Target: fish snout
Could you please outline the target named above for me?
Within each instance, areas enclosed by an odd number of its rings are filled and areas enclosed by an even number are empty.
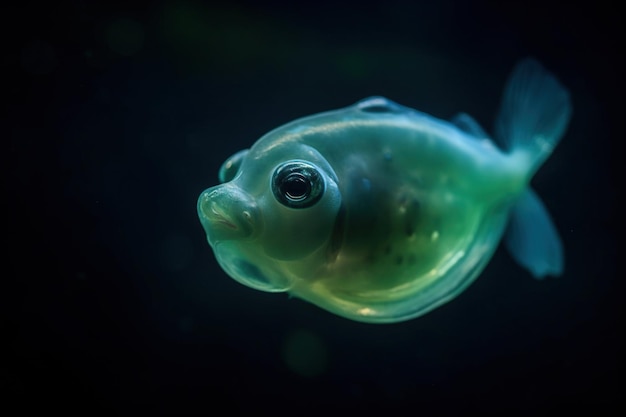
[[[258,229],[259,219],[259,210],[253,198],[243,191],[233,185],[225,184],[208,189],[200,195],[197,206],[199,217],[208,237],[209,243],[213,245],[219,241],[251,238]]]

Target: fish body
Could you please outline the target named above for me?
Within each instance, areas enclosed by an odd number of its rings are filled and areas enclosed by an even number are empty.
[[[198,199],[198,214],[220,266],[232,277],[243,284],[263,291],[287,292],[343,317],[369,323],[391,323],[418,317],[457,296],[480,275],[506,231],[507,245],[515,260],[538,278],[560,274],[563,268],[562,246],[550,218],[538,197],[530,188],[529,181],[560,139],[570,118],[571,106],[566,89],[535,60],[524,60],[516,67],[505,89],[501,110],[496,122],[497,145],[471,117],[463,113],[447,122],[381,97],[370,97],[351,106],[295,120],[264,135],[248,150],[238,152],[224,163],[219,174],[222,183],[203,192]]]

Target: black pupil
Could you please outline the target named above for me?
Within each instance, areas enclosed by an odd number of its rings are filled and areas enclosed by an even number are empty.
[[[309,194],[311,189],[311,185],[307,178],[303,175],[299,173],[291,173],[285,180],[282,186],[283,191],[286,196],[290,199],[295,200],[301,200],[306,198]]]
[[[324,180],[317,168],[303,161],[293,160],[278,166],[274,172],[271,182],[271,188],[275,198],[283,205],[289,208],[300,209],[310,207],[317,203],[321,199],[324,192],[325,186]]]

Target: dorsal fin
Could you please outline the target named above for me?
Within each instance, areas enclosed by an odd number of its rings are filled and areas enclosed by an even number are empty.
[[[407,110],[406,108],[384,97],[380,96],[373,96],[362,100],[355,104],[359,110],[370,113],[399,113]]]
[[[461,112],[454,116],[451,121],[454,125],[464,132],[469,134],[477,138],[490,138],[487,134],[475,120],[471,116],[466,113]]]

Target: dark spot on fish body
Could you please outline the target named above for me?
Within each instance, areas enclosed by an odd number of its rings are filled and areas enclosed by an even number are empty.
[[[401,256],[397,256],[395,260],[395,263],[398,265],[402,265],[404,261],[404,258]]]
[[[417,199],[410,197],[403,193],[398,199],[398,212],[403,224],[403,231],[406,236],[410,238],[415,236],[416,230],[415,222],[418,220],[419,208],[420,205]]]
[[[373,253],[369,253],[365,256],[364,261],[368,264],[372,264],[376,262],[376,258],[374,254]]]
[[[407,218],[407,222],[405,226],[405,232],[408,238],[409,237],[410,238],[414,236],[415,234],[415,229],[413,224],[412,223],[411,219]]]

